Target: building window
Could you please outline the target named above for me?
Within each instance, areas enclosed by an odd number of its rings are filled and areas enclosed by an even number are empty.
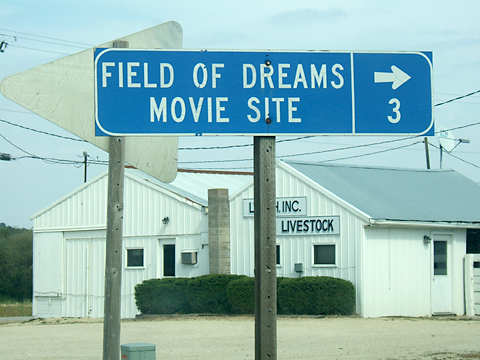
[[[280,245],[277,244],[276,247],[276,265],[279,266],[281,265],[280,256]]]
[[[467,237],[466,246],[467,244],[466,253],[469,254],[480,254],[480,230],[478,229],[467,229]]]
[[[129,268],[133,268],[144,267],[144,249],[127,249],[127,267]]]
[[[447,241],[434,241],[434,275],[448,275],[447,270],[447,257],[448,259],[447,250]]]
[[[335,265],[336,263],[336,255],[335,244],[322,244],[320,245],[314,245],[314,265]]]

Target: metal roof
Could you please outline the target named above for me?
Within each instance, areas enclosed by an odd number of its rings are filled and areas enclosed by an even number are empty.
[[[361,211],[369,215],[372,219],[381,220],[452,222],[480,222],[480,185],[453,170],[434,170],[385,168],[365,166],[333,165],[301,162],[284,162],[329,191]]]
[[[133,168],[127,168],[125,171],[152,184],[156,185],[204,206],[208,206],[208,190],[218,188],[228,188],[230,197],[253,182],[253,176],[249,173],[244,173],[220,171],[189,171],[187,170],[179,171],[175,180],[170,183],[164,183],[140,170]]]

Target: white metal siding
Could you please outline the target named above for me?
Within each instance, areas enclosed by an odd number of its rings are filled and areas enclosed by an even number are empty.
[[[106,197],[107,177],[103,176],[74,192],[57,202],[50,207],[33,218],[33,227],[36,232],[57,229],[100,227],[105,227],[106,221]]]
[[[253,185],[246,189],[232,200],[230,202],[230,244],[231,260],[230,265],[232,274],[241,274],[249,276],[254,276],[254,243],[253,218],[243,218],[243,198],[253,198]]]
[[[39,233],[35,242],[37,256],[35,262],[35,279],[34,315],[42,317],[88,317],[99,318],[103,317],[104,306],[105,230],[91,231],[85,231],[59,233]],[[162,276],[163,262],[161,244],[165,239],[176,245],[176,277],[194,277],[208,273],[208,249],[207,238],[205,234],[195,234],[170,237],[147,236],[143,237],[124,237],[123,246],[123,259],[121,305],[121,318],[132,318],[139,313],[135,303],[134,292],[135,286],[145,280]],[[126,268],[126,250],[130,248],[144,248],[144,268]],[[181,263],[181,253],[185,250],[197,251],[198,261],[196,265],[186,265]]]
[[[403,227],[399,228],[373,227],[367,226],[367,216],[303,176],[283,166],[277,166],[277,197],[296,197],[303,196],[307,198],[307,216],[340,216],[340,234],[320,236],[277,236],[277,243],[281,248],[281,264],[277,269],[278,276],[299,276],[294,270],[294,264],[300,262],[304,264],[303,276],[332,276],[349,280],[355,285],[357,297],[356,311],[366,317],[401,315],[410,316],[431,315],[432,245],[423,244],[423,236],[446,233],[441,229]],[[105,232],[107,177],[103,175],[34,216],[34,286],[33,315],[42,316],[103,317],[105,245]],[[196,202],[164,189],[150,181],[126,173],[124,223],[124,262],[127,248],[144,248],[144,267],[140,269],[123,269],[122,290],[122,318],[130,318],[137,314],[134,297],[134,287],[143,280],[163,276],[162,243],[175,243],[177,277],[190,277],[208,274],[208,218],[204,208]],[[231,227],[231,273],[254,276],[254,217],[243,217],[243,199],[253,199],[253,184],[233,196],[230,205]],[[462,260],[465,253],[466,230],[453,228],[447,232],[452,238],[451,252],[452,300],[453,312],[459,315],[464,313],[463,269]],[[331,243],[336,245],[336,266],[313,266],[313,245]],[[180,253],[185,250],[197,251],[198,264],[182,265]],[[169,217],[169,224],[163,224],[161,219]]]
[[[202,247],[202,236],[198,234],[196,235],[186,235],[171,237],[147,236],[149,237],[125,237],[124,240],[123,262],[124,266],[122,278],[122,318],[132,318],[139,313],[135,301],[134,293],[136,285],[141,283],[145,280],[162,277],[163,269],[163,253],[162,246],[164,242],[171,244],[175,244],[176,273],[176,277],[193,277],[202,275],[208,273],[208,246]],[[144,249],[144,268],[126,268],[126,250],[129,248],[140,248]],[[198,262],[194,265],[186,265],[181,263],[181,250],[191,250],[198,251]]]
[[[466,307],[465,311],[467,316],[471,316],[480,315],[480,254],[466,254],[465,259],[464,265],[465,265],[464,271],[465,277],[464,283],[465,287],[465,303]]]
[[[207,231],[208,220],[201,206],[169,193],[158,191],[158,187],[152,187],[139,182],[132,178],[126,177],[125,182],[124,236],[134,236],[180,234],[199,234]],[[169,218],[168,224],[163,224],[161,220],[167,217]]]
[[[63,242],[63,234],[60,232],[51,232],[47,233],[34,233],[33,242],[33,292],[32,315],[40,317],[46,317],[54,314],[57,316],[61,316],[61,300],[64,296],[64,285],[63,281],[64,271]]]
[[[452,312],[460,316],[464,314],[463,297],[463,278],[462,261],[465,251],[465,230],[455,230],[449,231],[424,228],[396,228],[370,227],[365,229],[365,238],[363,256],[362,276],[363,296],[363,308],[361,315],[365,317],[394,316],[432,316],[432,301],[431,286],[433,278],[433,243],[425,244],[423,240],[424,235],[433,236],[432,234],[447,234],[452,236],[451,272],[452,284]]]
[[[476,315],[480,315],[480,267],[476,266],[473,271],[474,277],[474,305],[475,313]],[[477,260],[476,263],[480,264],[480,259]]]
[[[34,290],[39,296],[48,295],[47,301],[33,301],[34,312],[37,316],[96,317],[103,317],[104,303],[105,229],[107,189],[107,176],[104,175],[65,197],[34,217],[35,238],[34,243]],[[141,269],[123,269],[121,315],[124,319],[133,317],[138,313],[134,297],[134,287],[144,280],[161,276],[161,255],[159,240],[166,237],[174,240],[176,247],[176,277],[192,277],[208,273],[208,218],[204,209],[194,202],[162,189],[155,185],[140,181],[126,172],[124,207],[124,265],[126,248],[144,248],[145,266]],[[198,250],[198,263],[194,265],[181,265],[180,254],[182,250]],[[170,218],[168,224],[161,223],[164,217]]]
[[[420,230],[377,228],[366,228],[362,276],[364,299],[364,306],[361,314],[365,317],[392,316],[430,316],[430,296],[431,274],[430,264],[431,252],[429,245],[424,245],[423,238],[425,231]]]
[[[83,231],[81,232],[73,232],[65,234],[66,281],[66,297],[63,310],[63,316],[70,317],[102,317],[104,308],[104,285],[105,263],[105,231]]]
[[[466,254],[466,229],[452,229],[452,231],[447,231],[453,236],[452,243],[451,265],[452,271],[452,312],[458,316],[465,315],[464,279],[464,273],[463,260]],[[441,231],[437,233],[445,232],[445,230]],[[433,260],[433,253],[432,258]]]
[[[277,276],[294,277],[299,276],[294,270],[294,264],[300,262],[304,264],[304,271],[301,276],[329,276],[341,278],[351,281],[354,285],[359,299],[360,283],[358,279],[357,265],[360,260],[358,249],[361,243],[363,233],[362,226],[365,222],[354,214],[297,177],[277,166],[276,179],[276,197],[292,197],[307,196],[307,216],[340,216],[340,235],[312,236],[277,236],[277,242],[280,246],[281,264],[277,269]],[[243,217],[243,210],[242,199],[253,199],[253,185],[232,200],[230,209],[231,217],[231,271],[235,274],[243,274],[254,277],[254,217]],[[336,244],[336,266],[313,266],[313,245],[322,243]],[[359,301],[356,308],[360,306]]]

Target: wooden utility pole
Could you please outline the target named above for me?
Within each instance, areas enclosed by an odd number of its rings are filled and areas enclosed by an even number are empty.
[[[87,165],[88,159],[88,154],[85,150],[83,153],[84,161],[84,183],[88,182],[87,181],[87,169],[88,163]]]
[[[277,333],[276,329],[277,321],[276,250],[276,181],[275,136],[260,137],[255,135],[254,140],[254,227],[255,273],[255,360],[277,360]]]
[[[122,255],[123,227],[124,191],[124,178],[125,160],[124,141],[124,137],[109,137],[109,144],[108,188],[107,209],[106,252],[105,275],[105,292],[104,317],[103,360],[120,360],[121,300]],[[114,47],[124,48],[128,47],[128,42],[124,41],[115,41]]]
[[[429,147],[428,138],[426,137],[425,136],[424,140],[426,156],[426,159],[427,169],[430,169],[430,162],[429,151]]]

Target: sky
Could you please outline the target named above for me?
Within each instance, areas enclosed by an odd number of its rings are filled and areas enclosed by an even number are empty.
[[[450,154],[443,152],[442,169],[453,169],[476,182],[480,182],[480,93],[462,97],[480,90],[480,4],[478,0],[399,1],[371,0],[333,1],[285,0],[265,1],[253,0],[230,2],[192,0],[182,1],[123,1],[86,0],[82,1],[9,1],[0,0],[0,59],[0,79],[47,63],[123,36],[137,32],[168,21],[177,21],[183,29],[183,49],[235,50],[284,50],[295,51],[318,50],[343,51],[433,51],[433,82],[435,130],[450,129],[455,139],[468,139],[471,143],[460,143]],[[87,178],[91,179],[107,170],[108,154],[16,104],[0,95],[0,153],[10,154],[12,161],[0,161],[0,221],[10,226],[32,228],[31,216],[84,184],[83,152],[88,154]],[[302,138],[298,136],[277,136],[276,154],[278,159],[355,165],[426,169],[426,154],[423,136],[349,136],[318,136]],[[251,171],[253,162],[252,136],[221,136],[187,137],[179,137],[179,168]],[[428,136],[431,169],[440,169],[440,156],[438,136]],[[242,147],[222,148],[230,145],[247,145]]]

